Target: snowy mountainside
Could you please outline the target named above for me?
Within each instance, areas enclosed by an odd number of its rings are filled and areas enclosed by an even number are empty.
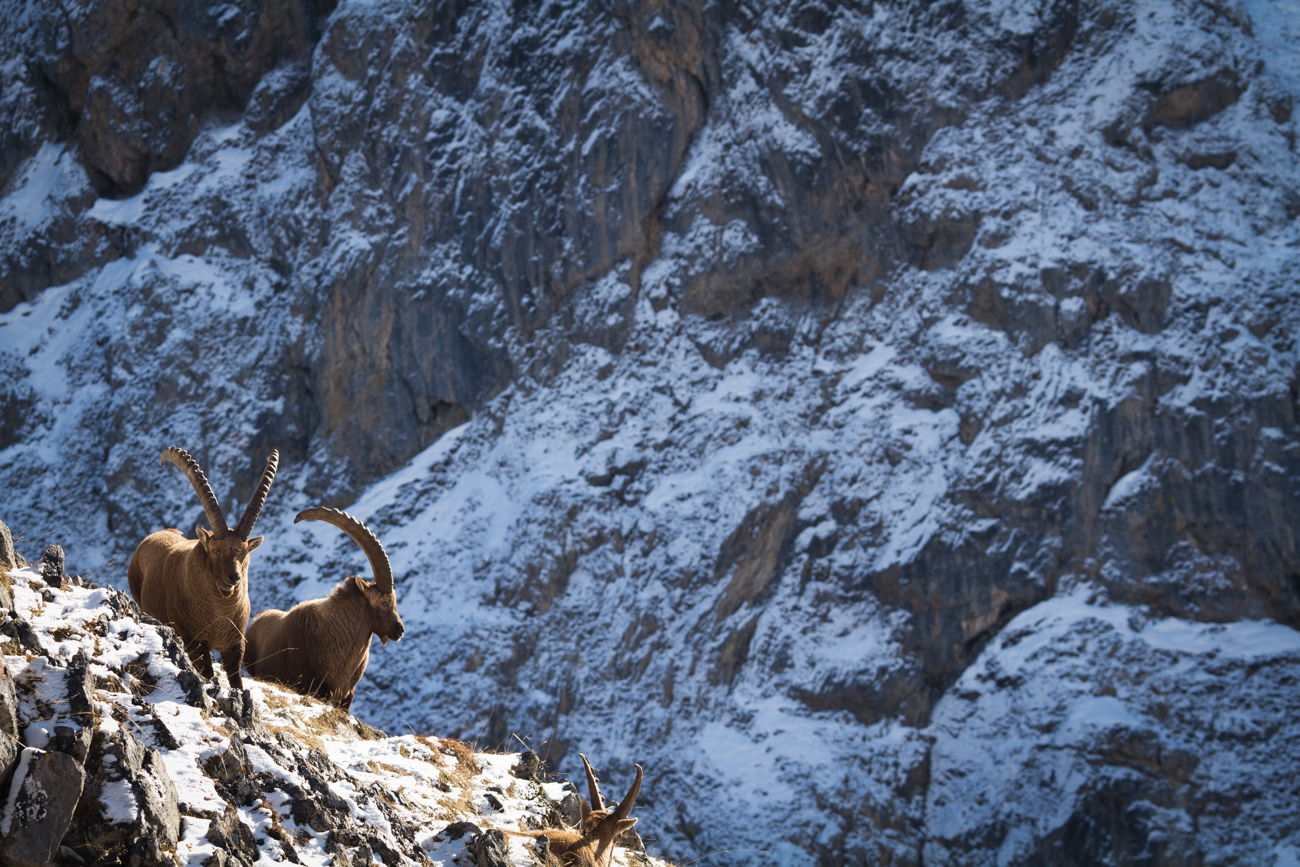
[[[623,778],[634,758],[648,769],[641,812],[673,854],[720,863],[1066,863],[1080,851],[1102,863],[1158,853],[1169,863],[1287,862],[1297,849],[1293,787],[1249,788],[1295,764],[1285,748],[1300,610],[1300,438],[1297,434],[1297,56],[1291,8],[1262,0],[1244,4],[1171,3],[654,5],[623,13],[560,3],[530,10],[343,3],[326,18],[308,72],[268,73],[244,115],[199,118],[183,162],[153,172],[133,196],[107,198],[87,179],[77,147],[53,136],[30,147],[6,186],[0,232],[8,276],[53,261],[55,276],[1,314],[0,475],[30,547],[52,531],[82,568],[125,557],[149,529],[192,525],[199,511],[184,481],[153,466],[160,448],[179,442],[199,455],[224,502],[246,497],[271,446],[285,459],[259,527],[269,541],[253,558],[254,608],[317,597],[365,561],[332,531],[291,525],[296,510],[325,501],[363,517],[390,548],[407,637],[374,652],[355,707],[363,719],[501,743],[518,734],[572,775],[579,749]],[[1252,709],[1228,761],[1213,756],[1234,722],[1228,688]],[[1172,665],[1195,698],[1159,706]],[[1007,789],[1033,778],[1040,798]],[[1025,642],[1053,648],[1024,663]],[[285,104],[278,125],[256,112]]]
[[[476,864],[473,835],[492,827],[510,830],[550,827],[563,800],[573,798],[566,784],[540,781],[521,771],[521,755],[475,753],[464,743],[415,733],[390,737],[324,704],[249,678],[249,695],[234,702],[226,683],[204,685],[170,631],[143,617],[118,590],[72,583],[53,589],[35,568],[8,573],[14,613],[4,629],[6,676],[16,707],[24,754],[8,793],[1,851],[7,860],[19,857],[18,843],[45,834],[59,863],[128,863],[162,863],[231,865],[289,861],[302,864]],[[52,794],[43,813],[67,830],[50,829],[45,819],[24,826],[25,774],[50,752],[66,751],[84,765],[84,786],[68,800],[45,779]],[[506,837],[509,865],[538,864],[524,838]],[[620,850],[616,863],[664,864],[639,852]],[[84,718],[78,718],[77,678],[88,702]],[[131,747],[145,759],[130,764]],[[146,838],[160,843],[151,856]]]
[[[1294,806],[1300,793],[1293,776],[1296,719],[1285,708],[1295,700],[1300,633],[1262,620],[1213,625],[1151,616],[1142,610],[1111,604],[1081,585],[1017,616],[937,705],[932,723],[934,775],[927,796],[927,861],[957,864],[1007,863],[1025,859],[1034,849],[1094,863],[1187,862],[1199,857],[1207,863],[1287,863],[1299,850]],[[1090,816],[1109,816],[1122,833],[1105,834]],[[1053,796],[1045,811],[1042,797]],[[1249,813],[1260,821],[1241,821]]]

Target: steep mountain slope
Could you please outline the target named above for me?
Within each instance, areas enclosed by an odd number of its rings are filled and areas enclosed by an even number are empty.
[[[186,485],[152,467],[160,448],[177,441],[201,456],[223,497],[246,497],[270,446],[286,455],[254,562],[254,606],[317,597],[363,560],[323,530],[291,526],[296,509],[324,501],[363,516],[391,549],[407,637],[374,653],[356,710],[375,723],[502,742],[517,733],[571,774],[578,748],[623,776],[637,760],[648,769],[643,812],[670,852],[720,863],[1226,863],[1300,858],[1299,795],[1288,783],[1300,620],[1300,444],[1296,423],[1300,189],[1293,102],[1300,89],[1299,21],[1284,3],[1170,3],[659,5],[424,6],[393,1],[302,12],[320,41],[262,76],[241,114],[194,114],[189,150],[130,189],[102,187],[82,129],[95,115],[50,115],[47,73],[66,46],[31,37],[46,21],[37,9],[7,18],[6,106],[30,122],[8,147],[0,240],[4,253],[0,484],[20,495],[14,519],[32,541],[54,530],[83,568],[127,555],[143,533],[199,514]]]

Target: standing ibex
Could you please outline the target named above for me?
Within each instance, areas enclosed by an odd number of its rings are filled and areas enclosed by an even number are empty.
[[[288,612],[273,609],[260,612],[246,630],[250,675],[275,680],[301,692],[332,702],[344,710],[350,709],[356,687],[368,664],[371,634],[378,636],[383,644],[400,639],[405,631],[396,607],[392,568],[381,542],[357,518],[335,509],[311,508],[296,515],[295,524],[305,519],[326,521],[344,531],[364,550],[376,580],[372,582],[350,575],[325,598],[298,603]]]
[[[172,626],[180,636],[194,664],[207,679],[213,676],[211,651],[219,651],[232,689],[242,690],[241,668],[245,646],[243,631],[250,611],[247,578],[250,553],[261,544],[263,537],[248,538],[269,492],[278,464],[278,451],[273,450],[254,494],[233,532],[227,526],[221,509],[201,468],[185,450],[173,446],[163,451],[159,465],[172,462],[187,476],[197,494],[212,531],[196,525],[197,540],[186,540],[179,529],[167,529],[151,534],[138,545],[127,571],[131,594],[144,612]]]
[[[585,770],[591,799],[590,807],[584,802],[580,803],[581,823],[579,830],[554,829],[520,832],[505,832],[513,836],[547,837],[550,851],[566,867],[611,867],[616,839],[637,824],[637,819],[628,817],[642,784],[643,774],[641,765],[635,765],[636,774],[632,786],[613,812],[606,808],[595,773],[586,756],[580,754]]]

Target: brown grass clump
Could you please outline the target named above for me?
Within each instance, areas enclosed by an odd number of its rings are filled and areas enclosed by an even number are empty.
[[[475,759],[473,750],[467,743],[451,738],[421,738],[425,743],[438,752],[454,758],[459,769],[466,774],[466,778],[481,773],[481,767]],[[436,741],[436,745],[432,742]]]
[[[321,731],[328,729],[333,733],[345,734],[364,740],[383,740],[388,737],[386,733],[355,718],[347,711],[337,707],[331,706],[312,721],[313,727]]]
[[[409,776],[413,775],[409,771],[393,766],[389,764],[372,760],[368,760],[366,764],[368,768],[372,773],[379,774],[382,772],[387,772],[393,774],[399,774]]]
[[[279,694],[268,692],[263,694],[262,698],[268,709],[279,710],[288,706],[288,702]]]

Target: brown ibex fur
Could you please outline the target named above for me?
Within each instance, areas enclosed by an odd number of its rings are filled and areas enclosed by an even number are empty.
[[[251,675],[276,681],[296,690],[329,701],[346,710],[350,709],[356,686],[367,667],[372,633],[384,643],[402,638],[404,627],[397,611],[391,565],[380,541],[358,519],[336,509],[314,508],[299,513],[294,523],[307,519],[327,521],[347,533],[366,553],[376,580],[369,582],[358,576],[347,577],[328,597],[299,603],[287,612],[273,609],[260,612],[247,629],[248,669]]]
[[[581,826],[576,830],[561,828],[519,832],[504,832],[512,836],[547,837],[550,852],[564,867],[611,867],[616,840],[625,832],[637,824],[637,819],[628,817],[642,784],[643,774],[641,765],[635,765],[636,773],[635,780],[625,796],[613,811],[606,808],[595,773],[586,756],[580,754],[585,770],[591,799],[590,807],[586,802],[581,803]]]
[[[127,570],[131,595],[144,612],[175,628],[195,665],[206,679],[213,676],[211,651],[222,653],[222,664],[233,689],[242,689],[241,668],[245,646],[243,631],[249,615],[248,574],[249,554],[263,542],[263,537],[248,538],[264,504],[278,465],[278,452],[273,450],[254,494],[234,531],[228,528],[221,509],[200,467],[186,451],[172,446],[162,453],[160,464],[173,463],[187,476],[198,496],[212,531],[196,526],[196,540],[186,540],[181,531],[173,528],[152,533],[138,545]]]

